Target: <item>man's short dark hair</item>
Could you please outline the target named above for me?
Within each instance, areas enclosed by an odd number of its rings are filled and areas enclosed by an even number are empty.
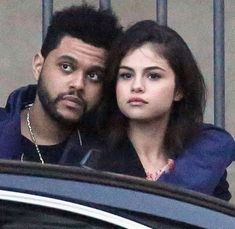
[[[46,58],[50,51],[56,48],[64,36],[71,36],[82,40],[82,41],[91,45],[109,50],[110,47],[114,39],[121,33],[122,29],[118,22],[117,18],[111,10],[97,10],[92,6],[84,4],[80,6],[72,6],[61,11],[55,12],[53,16],[41,49],[42,57]]]

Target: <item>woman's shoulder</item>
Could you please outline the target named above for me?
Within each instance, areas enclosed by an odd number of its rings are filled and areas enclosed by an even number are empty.
[[[200,124],[198,133],[196,136],[187,147],[187,151],[189,151],[194,152],[199,154],[201,153],[205,155],[205,157],[208,153],[209,155],[214,154],[212,155],[220,157],[224,156],[230,158],[228,159],[234,161],[235,157],[235,142],[231,134],[224,129],[211,124]]]
[[[169,179],[173,183],[179,182],[182,186],[188,188],[201,192],[212,195],[214,193],[215,196],[223,195],[224,193],[228,193],[226,197],[221,197],[219,198],[229,199],[230,194],[228,192],[226,177],[226,169],[232,162],[235,158],[235,143],[233,137],[225,130],[221,128],[215,126],[211,124],[201,124],[198,129],[197,134],[190,142],[185,149],[183,153],[176,158],[175,163],[175,168],[174,172],[164,179]],[[218,189],[222,187],[222,191]],[[180,182],[178,178],[178,177],[180,177]],[[214,192],[218,192],[219,190],[219,194]]]
[[[217,135],[221,136],[224,135],[225,137],[225,135],[229,137],[230,138],[232,138],[231,134],[223,128],[217,126],[209,123],[203,123],[198,126],[199,128],[202,132],[203,133],[207,133],[215,135],[213,136],[219,136]]]
[[[212,143],[213,145],[222,147],[222,146],[226,148],[230,147],[233,149],[235,149],[235,142],[232,136],[229,132],[222,128],[216,126],[212,124],[201,124],[200,127],[199,138],[202,143],[208,143],[206,144]]]

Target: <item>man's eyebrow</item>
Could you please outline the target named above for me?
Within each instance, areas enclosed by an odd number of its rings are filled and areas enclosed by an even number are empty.
[[[63,55],[58,58],[59,61],[64,60],[69,61],[75,64],[77,64],[77,60],[74,58],[68,55]]]
[[[63,55],[59,57],[58,60],[61,61],[69,61],[75,65],[79,65],[79,63],[76,59],[71,56],[67,55]],[[105,69],[106,68],[102,65],[93,65],[89,68],[92,70],[97,70],[104,71]]]
[[[103,73],[105,71],[105,67],[98,65],[93,65],[95,66],[91,66],[88,70],[89,71],[99,71]]]

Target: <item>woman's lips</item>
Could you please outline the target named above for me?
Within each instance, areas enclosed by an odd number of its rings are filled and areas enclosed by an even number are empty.
[[[130,98],[127,102],[129,104],[134,105],[138,105],[147,104],[149,103],[145,100],[141,98],[135,97],[134,98]]]

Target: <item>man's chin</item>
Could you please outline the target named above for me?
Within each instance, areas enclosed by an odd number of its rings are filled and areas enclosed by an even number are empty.
[[[73,116],[69,115],[71,116],[65,115],[57,115],[57,117],[55,118],[57,122],[61,125],[70,127],[74,127],[74,126],[78,125],[79,122],[81,118],[80,114],[79,116]]]
[[[59,124],[59,125],[63,126],[67,129],[68,128],[72,128],[72,129],[77,126],[78,126],[79,122],[79,120],[71,119],[59,119],[61,120],[57,120]]]

